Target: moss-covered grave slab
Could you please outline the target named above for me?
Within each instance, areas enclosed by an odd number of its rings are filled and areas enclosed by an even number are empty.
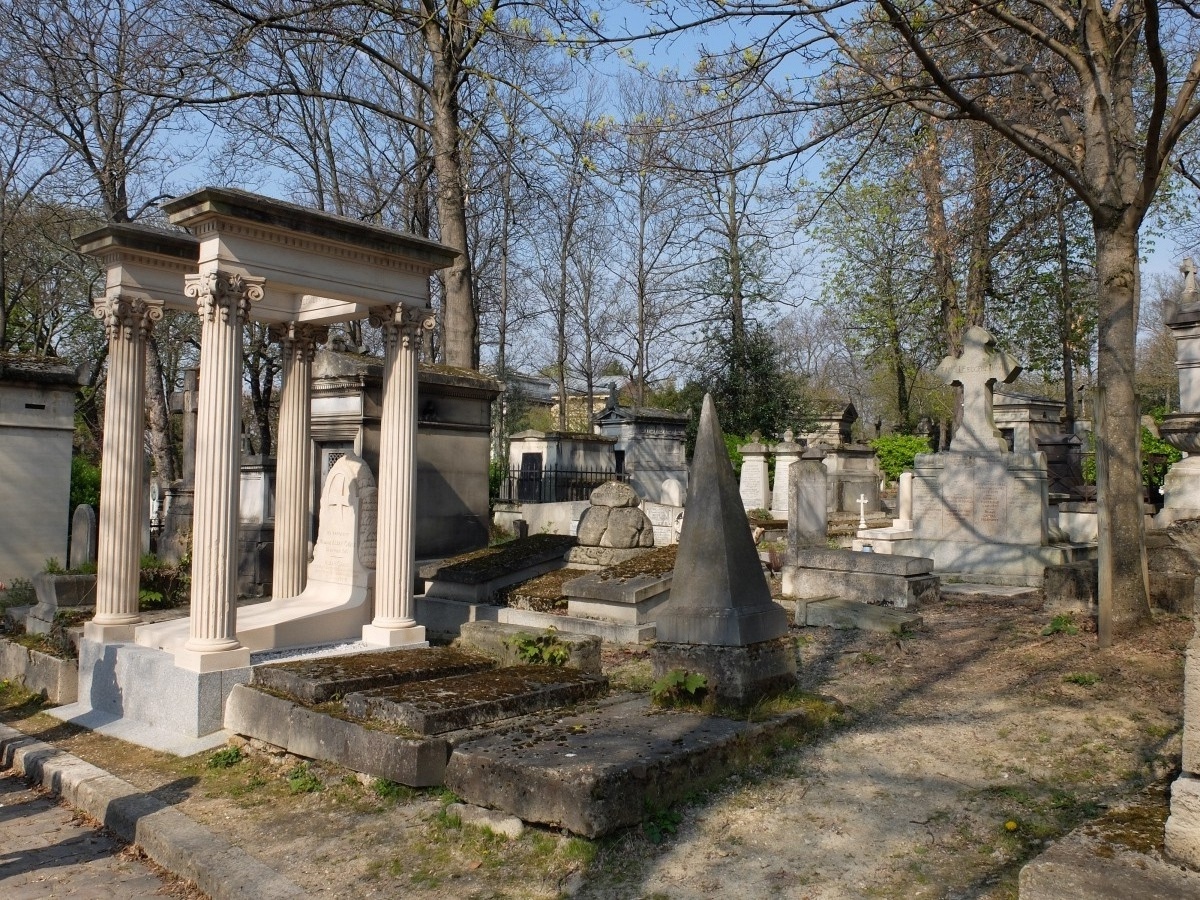
[[[503,589],[565,566],[565,554],[577,542],[573,536],[539,534],[454,557],[437,564],[422,567],[419,575],[429,583],[426,597],[477,603],[494,602],[499,592]]]
[[[576,703],[595,697],[607,688],[607,678],[555,666],[525,665],[505,667],[486,672],[405,684],[347,695],[344,702],[347,713],[352,716],[410,729],[421,735],[433,735]]]
[[[309,704],[321,703],[356,692],[430,679],[479,672],[495,667],[497,663],[487,656],[456,648],[433,647],[427,648],[376,650],[343,655],[266,664],[254,667],[250,685],[279,693]]]
[[[640,822],[648,807],[664,808],[725,777],[780,740],[803,733],[819,724],[815,713],[805,706],[758,723],[678,711],[656,711],[644,696],[597,707],[541,725],[464,741],[454,746],[445,774],[445,784],[468,803],[501,810],[527,821],[562,827],[591,839]]]

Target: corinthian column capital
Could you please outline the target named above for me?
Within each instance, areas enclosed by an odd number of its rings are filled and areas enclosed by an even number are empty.
[[[110,297],[106,296],[94,301],[92,311],[94,317],[103,321],[107,337],[111,340],[115,337],[123,337],[127,340],[132,340],[137,332],[143,339],[152,330],[154,323],[163,318],[163,305],[141,299],[118,295]]]
[[[393,349],[400,345],[407,349],[415,349],[422,331],[433,330],[436,320],[433,308],[402,305],[374,307],[370,313],[370,323],[382,330],[386,347]]]
[[[248,318],[251,305],[261,300],[264,294],[263,285],[266,279],[223,270],[207,272],[185,276],[185,295],[196,300],[200,317],[215,320],[218,315],[228,321],[234,316],[239,324]]]
[[[280,343],[285,357],[289,357],[293,354],[311,362],[315,353],[317,344],[325,342],[328,338],[328,326],[289,322],[271,325],[269,331],[271,339]]]

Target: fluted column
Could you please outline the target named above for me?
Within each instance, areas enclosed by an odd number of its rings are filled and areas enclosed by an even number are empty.
[[[276,502],[275,506],[272,592],[274,599],[298,596],[304,590],[308,555],[308,526],[312,465],[312,450],[310,446],[310,415],[312,362],[317,343],[327,339],[328,328],[290,323],[272,327],[270,334],[281,343],[283,367],[277,446]]]
[[[417,365],[421,332],[434,326],[432,309],[402,306],[373,309],[371,321],[382,328],[385,347],[378,495],[377,554],[373,622],[364,627],[363,640],[375,646],[424,645],[425,631],[414,619],[413,588],[415,573],[415,517],[417,401]]]
[[[236,585],[242,361],[242,327],[249,314],[250,305],[263,297],[263,279],[217,270],[186,277],[186,294],[196,299],[201,327],[200,379],[197,416],[190,635],[184,647],[176,652],[176,665],[202,673],[249,665],[249,650],[241,646],[236,637]]]
[[[143,479],[146,339],[155,321],[163,318],[162,306],[139,299],[118,296],[104,298],[94,303],[93,314],[104,321],[108,342],[108,375],[105,404],[97,567],[96,615],[85,627],[85,639],[99,642],[132,641],[134,626],[141,621],[138,603],[142,522],[144,515]]]

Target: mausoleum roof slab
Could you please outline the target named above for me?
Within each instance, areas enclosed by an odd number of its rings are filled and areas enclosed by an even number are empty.
[[[414,236],[241,191],[210,186],[163,205],[172,223],[186,227],[199,241],[199,270],[220,269],[265,278],[263,300],[253,306],[252,317],[265,321],[291,321],[326,324],[364,317],[373,306],[404,304],[427,307],[430,274],[450,264],[459,253],[451,248]]]
[[[199,242],[189,234],[129,223],[114,223],[77,237],[74,242],[80,251],[101,261],[106,270],[105,294],[110,297],[125,296],[161,303],[171,307],[194,309],[195,303],[184,295],[184,276],[195,272],[199,255]]]

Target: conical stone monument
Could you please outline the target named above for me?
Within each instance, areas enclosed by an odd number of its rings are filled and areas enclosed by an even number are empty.
[[[670,597],[656,615],[657,641],[652,656],[656,679],[675,668],[707,675],[709,688],[720,702],[748,703],[776,690],[787,689],[795,684],[796,660],[784,610],[771,599],[763,569],[753,542],[739,490],[729,459],[711,396],[705,396],[690,477],[689,503],[680,537]]]

